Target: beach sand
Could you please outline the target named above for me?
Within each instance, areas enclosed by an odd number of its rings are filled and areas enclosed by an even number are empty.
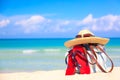
[[[77,74],[70,76],[65,76],[65,70],[60,70],[46,71],[42,71],[28,72],[21,72],[7,73],[0,73],[0,80],[120,80],[120,67],[114,67],[114,70],[110,73],[101,73],[103,72],[98,73],[86,74],[82,75],[84,74],[81,75]]]

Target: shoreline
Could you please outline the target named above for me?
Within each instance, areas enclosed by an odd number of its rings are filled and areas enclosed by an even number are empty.
[[[113,71],[109,73],[104,73],[100,72],[98,73],[84,74],[77,74],[70,76],[65,76],[65,70],[58,70],[44,71],[40,71],[26,72],[20,72],[6,73],[0,73],[0,80],[37,80],[35,79],[40,80],[42,79],[47,80],[119,80],[120,78],[119,74],[120,72],[120,67],[114,67]]]

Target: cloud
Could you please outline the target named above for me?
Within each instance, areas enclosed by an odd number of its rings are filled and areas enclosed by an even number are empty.
[[[10,20],[6,19],[2,20],[0,22],[0,28],[2,28],[6,26],[10,23]]]
[[[42,28],[44,26],[41,26],[45,23],[49,22],[49,20],[48,20],[43,17],[39,15],[34,15],[30,17],[29,18],[18,21],[15,22],[15,25],[19,25],[23,27],[25,32],[25,33],[29,33],[37,31],[40,27]]]
[[[45,26],[47,27],[46,32],[54,32],[54,33],[59,32],[62,33],[60,32],[65,32],[69,29],[66,29],[67,27],[70,23],[70,21],[68,20],[51,20],[51,22],[47,25]]]
[[[113,30],[116,31],[120,31],[120,16],[108,15],[98,18],[93,18],[92,14],[89,14],[87,17],[80,21],[78,23],[79,26],[84,26],[84,29],[89,29],[95,31],[109,31]]]
[[[78,23],[78,25],[82,25],[81,24],[83,25],[88,24],[94,21],[95,19],[94,20],[92,14],[89,14],[88,16]]]
[[[49,19],[46,17],[39,15],[21,15],[5,17],[0,17],[1,18],[0,23],[0,28],[3,28],[1,29],[0,30],[1,35],[2,33],[6,33],[5,35],[9,34],[16,35],[22,35],[20,34],[24,35],[29,34],[29,35],[34,34],[38,34],[55,35],[59,34],[64,35],[65,33],[67,37],[67,35],[72,35],[77,33],[78,32],[83,29],[88,29],[95,32],[104,32],[102,33],[106,32],[111,33],[111,31],[113,31],[117,34],[118,33],[120,33],[120,15],[112,15],[112,14],[100,17],[94,17],[94,15],[90,14],[81,20],[67,20],[51,18]]]
[[[37,16],[39,15],[35,16],[37,15],[33,16],[32,16],[28,19],[23,20],[19,21],[18,21],[14,24],[25,26],[30,25],[34,25],[35,23],[35,25],[38,24],[39,24],[45,21],[45,18],[41,16]]]
[[[21,20],[17,20],[15,23],[15,25],[16,25],[23,28],[24,33],[35,33],[39,32],[44,33],[63,33],[74,32],[78,31],[77,32],[82,29],[88,29],[94,31],[100,31],[98,32],[102,31],[106,32],[107,31],[112,31],[112,30],[116,31],[120,31],[120,16],[118,15],[119,16],[112,15],[108,15],[97,18],[94,18],[92,14],[89,14],[89,15],[84,18],[85,19],[79,20],[70,20],[54,19],[48,19],[40,15],[33,15],[26,18],[24,16]]]
[[[64,27],[70,24],[70,21],[68,20],[59,20],[55,19],[57,20],[52,19],[48,19],[42,16],[38,15],[34,15],[27,18],[24,18],[20,20],[18,20],[15,22],[15,26],[18,26],[23,28],[24,33],[28,33],[27,34],[35,32],[49,33],[64,32],[67,30],[69,30]]]

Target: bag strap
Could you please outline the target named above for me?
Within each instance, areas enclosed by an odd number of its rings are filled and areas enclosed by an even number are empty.
[[[95,57],[97,61],[97,56],[95,50],[94,52],[93,46],[90,45],[90,50],[92,51],[94,56],[95,56]]]
[[[87,52],[86,49],[84,49],[85,51],[92,60],[93,62],[94,60],[94,62],[99,68],[102,72],[107,73],[112,71],[114,66],[114,65],[111,59],[103,49],[98,46],[96,46],[96,48],[103,52],[107,57],[110,61],[112,65],[109,71],[104,70],[102,66],[101,66],[97,60],[97,59],[94,58],[94,56]],[[94,54],[94,50],[92,45],[90,45],[91,50]],[[92,64],[93,66],[93,63]]]
[[[111,63],[111,67],[109,71],[104,71],[106,70],[102,69],[101,65],[98,64],[98,66],[103,72],[107,73],[112,71],[114,67],[113,61],[112,60],[107,54],[100,46],[96,46],[96,48],[103,52],[107,57],[110,61]]]
[[[88,52],[84,47],[83,47],[84,50],[86,55],[87,54],[90,58],[91,59],[91,62],[88,60],[89,63],[92,65],[96,64],[96,61],[97,61],[97,56],[94,56],[89,53]],[[96,55],[95,53],[94,55]],[[94,58],[94,57],[96,57]],[[95,59],[96,58],[96,59]]]

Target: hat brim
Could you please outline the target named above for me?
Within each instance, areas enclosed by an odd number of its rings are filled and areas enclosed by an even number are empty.
[[[96,43],[104,45],[108,43],[109,39],[107,38],[93,37],[86,37],[84,38],[76,38],[68,41],[64,43],[65,46],[69,48],[70,47],[75,46],[73,45],[83,44],[92,43]]]

